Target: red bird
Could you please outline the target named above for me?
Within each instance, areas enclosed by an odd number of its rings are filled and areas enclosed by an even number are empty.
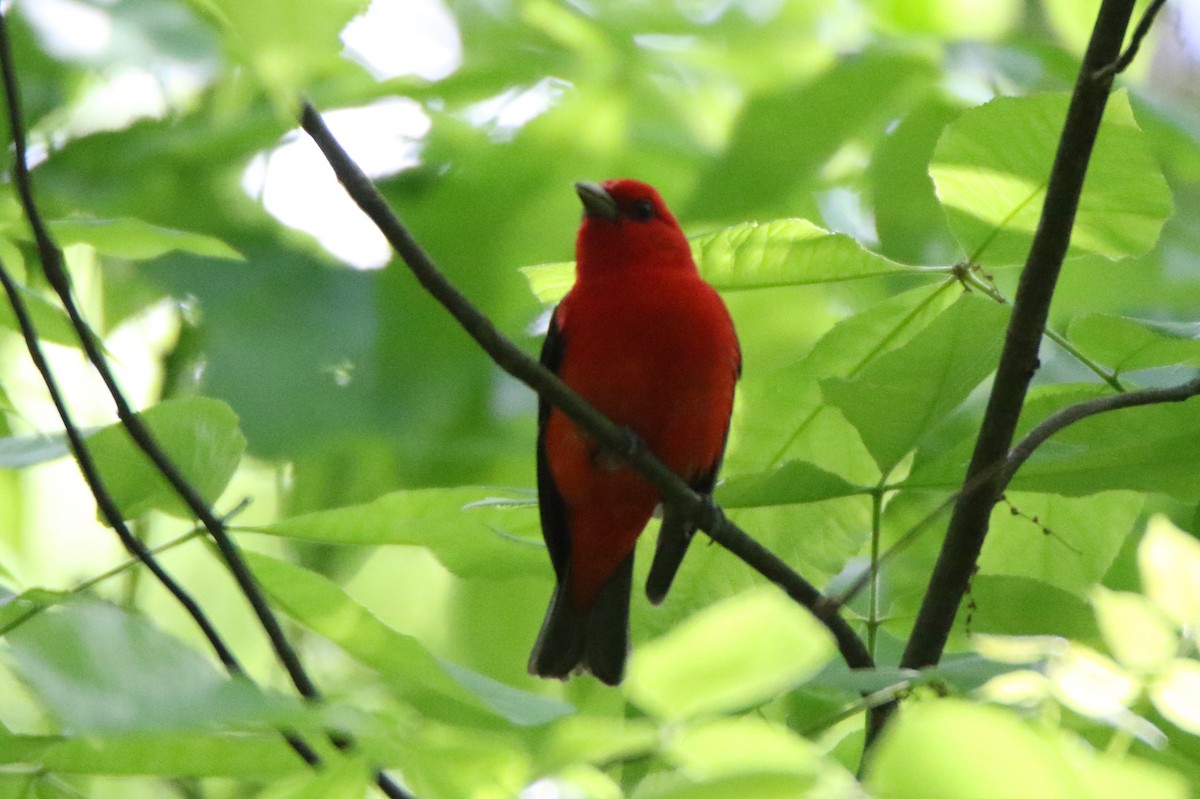
[[[576,283],[553,313],[540,361],[615,423],[630,428],[655,455],[699,492],[711,494],[725,447],[735,386],[741,367],[740,349],[729,313],[716,291],[699,276],[683,231],[654,188],[635,180],[611,180],[602,184],[578,183],[574,185],[585,209],[576,244]],[[537,462],[540,517],[558,583],[529,661],[530,674],[564,679],[573,672],[589,672],[611,686],[622,681],[629,644],[629,611],[634,545],[660,501],[658,490],[543,399],[539,403]],[[655,604],[664,598],[694,531],[667,507],[646,589]]]

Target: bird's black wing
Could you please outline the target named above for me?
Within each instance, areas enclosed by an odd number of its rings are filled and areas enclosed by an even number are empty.
[[[695,527],[687,522],[669,503],[664,503],[663,519],[657,541],[655,553],[646,582],[646,594],[653,604],[661,603],[669,590],[695,532]],[[723,443],[717,459],[707,471],[690,481],[690,485],[696,492],[706,496],[711,496],[722,461],[729,432],[730,420],[727,418]],[[741,377],[741,356],[739,350],[736,366],[736,377]]]
[[[547,458],[545,437],[552,406],[544,397],[539,396],[537,450],[536,463],[540,519],[543,535],[558,579],[563,580],[570,557],[570,539],[567,526],[566,509],[550,470]],[[548,331],[541,351],[540,363],[558,375],[566,342],[557,322],[558,309],[556,308],[550,319]]]

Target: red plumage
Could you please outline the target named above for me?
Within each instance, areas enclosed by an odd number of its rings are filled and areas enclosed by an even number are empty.
[[[699,276],[683,233],[654,188],[634,180],[615,180],[599,184],[576,184],[586,210],[576,244],[576,283],[554,312],[541,358],[563,381],[616,423],[631,428],[657,457],[700,492],[711,492],[724,449],[736,381],[740,372],[740,351],[730,316],[718,294]],[[543,531],[557,577],[557,587],[530,660],[530,673],[562,678],[576,671],[590,671],[609,685],[621,682],[628,645],[628,613],[634,544],[659,503],[658,490],[543,400],[539,408],[538,465],[539,501]],[[668,507],[647,591],[656,603],[664,596],[693,531],[675,519]]]

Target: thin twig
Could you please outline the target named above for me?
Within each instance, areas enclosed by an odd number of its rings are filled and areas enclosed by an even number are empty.
[[[31,358],[43,381],[63,425],[67,441],[101,513],[109,526],[113,528],[122,544],[129,553],[143,563],[193,619],[226,669],[235,674],[243,673],[242,667],[195,599],[167,573],[148,548],[127,526],[117,505],[102,478],[83,436],[66,406],[65,400],[41,348],[37,333],[19,289],[4,264],[0,261],[0,279],[12,308]]]
[[[629,431],[612,422],[509,340],[442,274],[393,213],[372,182],[338,144],[315,109],[308,103],[302,104],[301,125],[319,147],[349,195],[380,230],[425,289],[442,304],[497,365],[551,402],[581,428],[620,456],[659,490],[664,502],[670,502],[714,540],[785,591],[798,602],[812,611],[834,636],[843,658],[851,668],[871,668],[874,664],[866,648],[849,624],[831,609],[820,591],[729,520],[720,508],[696,492],[641,445]]]
[[[92,331],[75,303],[62,253],[49,234],[33,198],[18,85],[4,13],[0,15],[0,65],[7,102],[10,131],[15,150],[13,178],[27,220],[33,234],[44,273],[58,295],[78,335],[87,358],[102,379],[116,407],[118,417],[138,447],[145,453],[209,532],[238,585],[252,607],[271,644],[298,692],[309,701],[322,698],[318,690],[307,674],[252,573],[223,524],[158,443],[151,431],[128,403]],[[124,524],[119,509],[101,485],[89,482],[98,503],[107,502],[106,518],[120,523],[122,542],[136,554],[146,549]],[[321,763],[318,754],[304,741],[290,732],[280,731],[291,747],[311,766]],[[392,799],[413,799],[410,794],[379,769],[375,773],[377,787]],[[243,674],[240,666],[219,637],[209,638],[229,672]],[[199,625],[203,615],[193,599],[176,595],[188,610]],[[151,555],[145,562],[160,580],[169,579]],[[347,737],[330,733],[330,740],[341,749],[353,744]],[[5,272],[4,284],[16,309],[16,287]],[[91,458],[85,447],[75,452],[81,465]],[[62,416],[67,410],[57,402]],[[47,371],[42,377],[52,380]]]
[[[4,16],[0,14],[0,67],[7,97],[10,129],[15,148],[14,181],[48,281],[57,293],[80,339],[87,357],[102,379],[116,407],[118,417],[140,449],[147,455],[216,541],[234,576],[259,618],[277,654],[301,694],[307,698],[316,698],[318,693],[284,634],[264,595],[221,522],[160,446],[151,432],[125,398],[89,325],[84,319],[74,299],[61,251],[47,230],[34,199],[27,163],[25,134],[20,107],[20,99]]]
[[[1001,474],[1002,486],[1007,486],[1020,468],[1039,446],[1056,433],[1076,422],[1093,415],[1119,409],[1155,404],[1180,402],[1200,395],[1200,376],[1176,386],[1146,389],[1101,397],[1086,401],[1064,408],[1048,417],[1031,430],[1009,453]]]
[[[1014,447],[1003,461],[980,473],[973,480],[946,498],[907,530],[865,570],[860,574],[838,594],[829,596],[826,601],[833,607],[844,607],[867,587],[886,563],[914,542],[940,515],[954,504],[965,493],[975,490],[983,481],[999,475],[999,487],[1001,492],[1006,490],[1019,469],[1045,441],[1071,424],[1097,414],[1133,407],[1180,402],[1200,395],[1200,376],[1184,383],[1168,387],[1131,391],[1084,401],[1062,409],[1043,420]],[[886,489],[905,487],[901,483]]]
[[[83,436],[70,414],[56,380],[41,349],[38,336],[19,289],[4,264],[0,261],[0,279],[19,325],[28,351],[45,385],[62,423],[69,445],[87,485],[108,525],[116,532],[123,546],[155,576],[163,586],[180,604],[197,625],[228,673],[248,679],[242,667],[195,599],[166,572],[152,552],[127,526],[119,509],[102,479]],[[321,759],[307,742],[293,733],[281,731],[286,742],[309,765],[318,765]],[[0,53],[8,43],[3,31],[3,15],[0,15]]]
[[[1094,75],[1095,79],[1100,80],[1114,77],[1125,70],[1135,58],[1159,11],[1167,0],[1154,0],[1147,8],[1135,29],[1129,45],[1118,59],[1096,71]]]

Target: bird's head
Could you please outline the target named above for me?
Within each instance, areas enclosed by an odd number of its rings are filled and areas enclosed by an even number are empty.
[[[574,185],[584,208],[583,218],[576,244],[577,274],[595,275],[628,269],[695,268],[687,241],[676,220],[653,187],[633,179],[617,179],[599,183],[579,182]]]

